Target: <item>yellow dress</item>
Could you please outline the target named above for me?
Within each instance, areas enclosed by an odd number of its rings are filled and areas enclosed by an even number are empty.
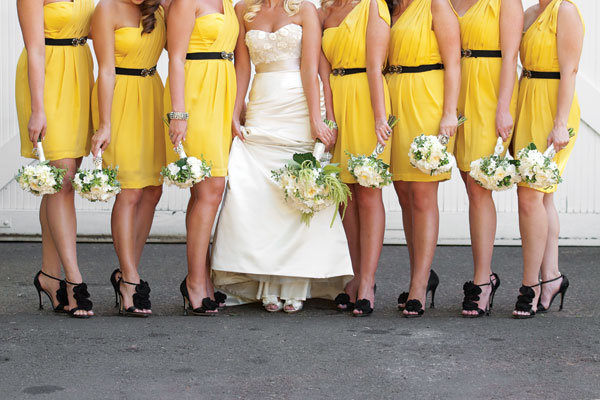
[[[339,163],[342,169],[341,176],[342,181],[346,183],[357,183],[347,169],[348,163],[348,157],[345,153],[370,155],[376,147],[377,142],[374,126],[374,114],[372,108],[368,81],[366,72],[342,76],[329,76],[333,98],[334,111],[339,133],[333,156],[333,162]],[[366,33],[369,14],[370,0],[361,0],[337,27],[328,28],[324,31],[322,45],[323,51],[333,69],[340,68],[366,68]],[[389,25],[390,21],[389,12],[385,1],[377,0],[379,14]],[[386,82],[382,77],[384,84],[386,115],[391,113],[390,99]],[[389,163],[390,157],[390,141],[388,141],[385,151],[379,156],[384,162]]]
[[[514,138],[514,147],[515,153],[533,141],[540,151],[544,152],[547,148],[547,138],[553,127],[557,109],[558,91],[560,79],[530,79],[523,77],[520,83],[517,111],[517,117]],[[522,66],[527,70],[545,72],[559,72],[559,68],[556,37],[557,30],[558,12],[561,2],[571,0],[553,0],[524,34],[520,49]],[[555,160],[562,174],[575,143],[579,129],[580,119],[580,107],[575,93],[568,120],[567,126],[574,129],[576,136],[571,139],[568,145],[555,156]],[[557,186],[544,190],[539,190],[547,193],[556,192]],[[527,186],[524,182],[519,186]]]
[[[186,139],[183,143],[187,155],[203,158],[212,165],[211,175],[217,177],[227,176],[227,167],[232,136],[231,125],[236,93],[236,79],[233,62],[226,60],[187,60],[185,64],[185,106],[189,116]],[[231,0],[223,0],[224,14],[214,13],[197,18],[189,43],[188,53],[205,52],[233,52],[239,34],[239,25]],[[172,149],[172,145],[168,135],[168,127],[166,127],[166,146],[167,162],[173,162],[179,157]],[[165,113],[172,110],[168,79],[164,95]]]
[[[399,120],[393,131],[391,170],[393,180],[427,182],[448,180],[451,176],[451,172],[434,176],[426,174],[411,166],[408,156],[410,146],[414,138],[420,134],[437,135],[443,111],[444,97],[444,70],[433,70],[419,73],[391,73],[386,75],[390,89],[393,113]],[[431,9],[431,0],[414,0],[392,26],[389,57],[389,65],[416,66],[442,63],[436,36],[432,28],[433,20]],[[451,153],[454,146],[455,137],[451,137],[447,147]]]
[[[132,189],[161,185],[160,169],[165,165],[165,147],[163,121],[163,85],[159,75],[156,73],[151,76],[133,76],[116,74],[116,78],[111,117],[111,141],[103,155],[104,165],[119,167],[118,178],[123,188]],[[166,42],[166,29],[163,9],[159,7],[155,14],[156,18],[155,30],[148,34],[142,34],[142,26],[136,27],[125,27],[115,30],[115,67],[138,69],[150,69],[156,65]],[[95,129],[99,124],[97,83],[92,96],[92,109]]]
[[[46,136],[43,142],[46,159],[55,160],[70,158],[78,158],[86,155],[90,152],[91,133],[90,96],[93,84],[93,61],[89,47],[85,44],[77,46],[45,46],[45,60],[44,105],[47,122]],[[47,4],[43,8],[45,38],[57,39],[78,38],[88,36],[94,5],[94,0],[75,0]],[[23,50],[18,62],[16,76],[16,104],[21,140],[21,156],[31,158],[37,158],[34,154],[27,127],[31,114],[31,99],[28,78],[28,63],[26,50]]]
[[[461,90],[458,105],[458,111],[469,119],[459,128],[457,136],[455,154],[458,167],[462,171],[470,172],[470,163],[482,157],[492,154],[497,140],[496,127],[496,113],[500,84],[500,78],[502,63],[502,58],[483,58],[468,57],[462,59],[462,67]],[[500,43],[500,18],[501,0],[478,0],[462,17],[458,16],[461,30],[461,43],[463,49],[476,50],[501,50]],[[518,91],[518,82],[515,78],[512,100],[510,104],[510,112],[514,121],[516,114],[516,110]],[[504,142],[505,152],[510,143],[510,139]]]

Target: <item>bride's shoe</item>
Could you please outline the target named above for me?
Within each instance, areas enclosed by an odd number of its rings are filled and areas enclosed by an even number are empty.
[[[295,313],[301,311],[303,307],[303,301],[296,300],[292,299],[287,299],[284,304],[283,309],[284,312],[289,313]]]
[[[277,296],[267,296],[262,298],[263,307],[264,307],[266,311],[271,312],[277,312],[283,309],[283,303],[279,300]]]

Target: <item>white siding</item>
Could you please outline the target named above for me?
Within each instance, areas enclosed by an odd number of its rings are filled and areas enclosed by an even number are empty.
[[[561,240],[563,244],[600,245],[600,170],[597,163],[600,158],[600,114],[598,110],[600,99],[600,6],[596,0],[580,0],[578,4],[586,20],[586,40],[579,76],[578,87],[583,119],[579,139],[566,171],[565,180],[556,195],[556,201],[562,219]],[[15,183],[9,179],[18,166],[28,161],[18,157],[18,131],[14,101],[14,78],[16,62],[23,45],[18,25],[14,0],[0,1],[0,34],[3,39],[0,45],[0,97],[0,155],[0,238],[40,234],[37,219],[38,199],[21,191]],[[441,216],[440,243],[469,243],[468,218],[468,203],[460,176],[456,170],[451,181],[440,186],[439,200]],[[179,240],[184,233],[184,212],[188,196],[187,192],[175,189],[166,189],[159,205],[151,235],[162,240]],[[106,236],[110,233],[110,209],[112,204],[93,204],[77,198],[79,234],[91,237]],[[498,212],[498,243],[505,244],[519,243],[516,194],[515,190],[495,195]],[[383,191],[387,214],[386,243],[400,243],[404,241],[401,219],[401,212],[395,194],[390,187]],[[165,53],[159,64],[160,75],[165,79],[167,57]],[[532,4],[532,0],[526,0],[525,6]]]

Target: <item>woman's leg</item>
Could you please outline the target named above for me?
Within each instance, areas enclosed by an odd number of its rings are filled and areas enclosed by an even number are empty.
[[[42,197],[39,214],[42,236],[42,265],[41,269],[44,273],[54,277],[60,279],[62,275],[60,258],[49,228],[47,214],[47,195]],[[60,282],[40,274],[39,278],[41,286],[49,293],[52,299],[53,306],[57,305],[56,293],[60,286]]]
[[[142,192],[142,197],[136,212],[135,221],[135,240],[136,264],[139,268],[142,253],[151,229],[156,207],[162,195],[162,186],[150,186],[144,188]]]
[[[360,279],[357,296],[358,299],[368,299],[371,303],[371,307],[373,307],[375,298],[374,294],[375,276],[382,248],[385,229],[385,212],[382,197],[382,190],[378,189],[368,188],[356,185],[355,189],[360,228]],[[356,309],[352,312],[356,314],[361,313],[361,311]]]
[[[419,300],[424,307],[425,303],[426,289],[429,278],[431,266],[434,257],[439,231],[439,213],[437,199],[439,182],[410,182],[410,205],[412,212],[412,237],[414,249],[414,265],[408,298]],[[416,312],[410,312],[404,309],[404,314],[416,314]]]
[[[548,216],[544,204],[544,193],[538,191],[527,187],[518,187],[519,222],[520,232],[522,240],[523,264],[523,279],[522,284],[526,286],[538,285],[540,269],[544,255],[548,238]],[[532,310],[537,311],[537,303],[540,292],[540,287],[538,286],[533,288],[535,295],[532,304]],[[528,315],[528,312],[520,311],[513,311],[513,315]]]
[[[548,225],[548,235],[541,267],[541,281],[550,281],[560,276],[558,257],[559,250],[558,243],[560,228],[559,216],[553,200],[553,193],[544,194],[543,202],[547,217]],[[550,303],[552,296],[559,291],[563,279],[559,279],[543,285],[540,300],[541,304],[547,309]]]
[[[394,181],[394,186],[402,211],[403,228],[409,254],[410,272],[410,276],[412,280],[414,258],[413,231],[412,222],[412,211],[410,205],[410,182],[400,181]]]
[[[361,260],[360,235],[360,223],[358,209],[357,190],[358,184],[349,184],[352,196],[352,198],[348,200],[348,204],[346,209],[344,218],[342,221],[349,248],[350,256],[354,275],[353,279],[346,284],[345,293],[348,294],[352,303],[356,302],[358,288],[360,280]],[[342,214],[342,210],[340,210],[340,217]]]

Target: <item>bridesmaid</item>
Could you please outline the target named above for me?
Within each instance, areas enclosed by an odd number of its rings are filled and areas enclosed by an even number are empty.
[[[193,311],[192,315],[213,315],[218,312],[218,306],[224,306],[226,295],[214,291],[211,279],[208,253],[212,229],[224,191],[230,146],[232,138],[231,128],[236,92],[236,78],[233,63],[233,53],[238,37],[239,27],[232,0],[187,0],[174,2],[170,12],[168,37],[169,63],[169,76],[165,93],[165,110],[169,112],[170,125],[168,129],[168,138],[174,147],[182,143],[187,155],[205,158],[212,166],[212,177],[192,186],[186,216],[188,274],[180,286],[181,293]],[[177,155],[173,150],[167,149],[167,162],[176,161]]]
[[[101,0],[97,6],[92,21],[95,49],[99,65],[98,79],[92,97],[92,106],[94,125],[97,130],[92,139],[92,152],[95,156],[102,150],[104,165],[119,166],[118,177],[123,189],[117,196],[113,208],[111,222],[113,239],[120,266],[110,277],[119,302],[119,314],[127,316],[146,317],[151,313],[150,290],[148,283],[140,279],[138,271],[141,255],[151,227],[155,209],[162,192],[160,170],[165,164],[165,149],[162,117],[163,113],[162,101],[163,91],[162,81],[156,72],[156,64],[166,43],[165,11],[160,0]]]
[[[575,91],[576,76],[583,44],[584,26],[582,18],[574,2],[569,0],[540,0],[538,4],[525,11],[525,31],[521,46],[521,61],[524,69],[519,91],[514,146],[518,151],[533,141],[541,152],[553,144],[557,153],[555,159],[562,173],[573,149],[580,123],[580,110]],[[513,316],[517,318],[531,318],[538,312],[547,312],[557,294],[561,293],[561,310],[565,293],[569,285],[568,279],[559,272],[558,255],[559,219],[553,197],[557,186],[544,190],[535,190],[522,183],[518,187],[519,221],[523,251],[523,279]],[[569,140],[568,127],[577,132],[573,139]]]
[[[466,123],[459,128],[456,141],[456,159],[469,196],[469,217],[474,267],[474,280],[464,283],[463,317],[476,318],[488,314],[492,307],[494,294],[500,284],[499,276],[492,272],[491,266],[496,228],[496,211],[491,191],[484,189],[469,175],[471,161],[493,154],[498,136],[503,139],[505,152],[511,140],[516,107],[518,86],[516,68],[523,26],[523,8],[520,0],[453,0],[461,30],[462,56],[462,85],[458,105],[459,113],[468,117]]]
[[[72,317],[85,318],[93,315],[91,301],[79,269],[76,251],[76,237],[77,231],[73,189],[71,181],[84,156],[89,153],[91,133],[90,106],[89,100],[93,84],[93,61],[86,39],[89,33],[94,4],[92,0],[57,1],[49,0],[19,0],[16,4],[25,47],[18,62],[16,77],[16,102],[21,140],[21,156],[31,158],[37,158],[33,150],[37,140],[43,141],[45,155],[52,165],[67,170],[61,192],[43,196],[39,214],[42,233],[42,267],[34,279],[42,309],[41,291],[48,296],[55,312],[68,312]],[[66,280],[59,279],[62,264]]]
[[[339,135],[334,151],[333,162],[340,163],[342,181],[350,185],[352,193],[343,222],[347,238],[355,277],[346,286],[345,291],[335,299],[339,309],[353,309],[354,316],[365,316],[372,314],[375,297],[375,276],[382,247],[385,227],[385,214],[381,189],[361,187],[347,170],[348,160],[347,151],[353,154],[371,154],[378,143],[384,145],[388,142],[392,131],[387,122],[391,109],[387,85],[381,72],[386,58],[390,30],[390,17],[386,4],[381,0],[324,0],[320,11],[324,29],[322,47],[327,63],[321,69],[321,76],[331,75],[324,85],[325,90],[330,88],[331,93],[325,93],[325,100],[332,101],[335,120],[339,128]],[[387,163],[390,158],[390,150],[388,146],[380,157]]]
[[[404,306],[403,316],[408,317],[420,317],[424,312],[423,307],[428,289],[432,290],[432,303],[437,280],[429,285],[431,264],[435,253],[439,229],[438,190],[439,182],[450,179],[451,172],[435,176],[428,175],[411,166],[408,157],[409,148],[414,138],[421,134],[434,135],[441,134],[451,138],[447,146],[450,152],[454,146],[454,137],[457,127],[457,107],[460,85],[460,38],[459,25],[449,0],[399,0],[392,3],[392,27],[389,63],[387,78],[389,83],[393,110],[399,121],[394,129],[393,138],[391,169],[394,186],[402,208],[403,223],[409,252],[411,271],[410,288]]]

